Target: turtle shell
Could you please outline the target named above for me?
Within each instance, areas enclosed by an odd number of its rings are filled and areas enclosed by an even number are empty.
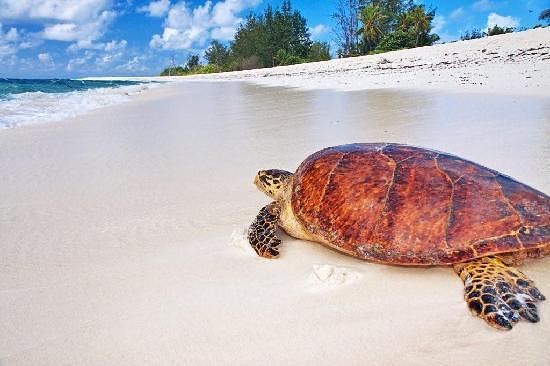
[[[547,195],[498,172],[452,155],[411,146],[395,144],[353,144],[328,148],[311,155],[299,166],[294,177],[291,204],[296,218],[310,234],[338,250],[360,258],[379,262],[409,265],[425,265],[450,264],[498,253],[526,251],[530,256],[550,250],[550,199]]]

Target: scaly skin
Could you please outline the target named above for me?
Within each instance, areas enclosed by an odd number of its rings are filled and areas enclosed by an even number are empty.
[[[267,258],[275,258],[280,254],[277,248],[282,241],[274,235],[278,227],[278,220],[280,212],[280,208],[277,202],[273,202],[262,208],[248,230],[248,238],[249,242],[258,255]]]
[[[522,318],[534,323],[539,320],[535,303],[545,298],[522,272],[504,263],[501,258],[508,257],[519,263],[523,258],[538,258],[550,254],[550,199],[547,195],[488,168],[445,153],[400,144],[353,144],[324,149],[310,156],[300,165],[295,174],[277,169],[260,171],[254,180],[257,187],[276,201],[263,208],[249,228],[248,241],[261,257],[277,258],[280,241],[275,235],[278,225],[293,237],[319,242],[348,255],[374,262],[411,266],[451,265],[464,281],[465,299],[473,313],[487,321],[492,327],[509,330]]]
[[[507,265],[497,257],[483,257],[464,263],[454,265],[454,269],[464,283],[465,287],[464,298],[473,314],[482,318],[490,325],[496,328],[508,330],[512,328],[514,324],[518,322],[521,317],[531,322],[538,322],[539,318],[535,303],[546,299],[535,286],[533,282],[520,271]]]

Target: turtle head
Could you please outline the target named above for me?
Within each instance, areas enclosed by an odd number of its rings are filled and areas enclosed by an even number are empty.
[[[258,189],[266,194],[272,198],[276,200],[280,199],[293,174],[287,171],[275,169],[268,170],[260,170],[255,177],[254,182]]]

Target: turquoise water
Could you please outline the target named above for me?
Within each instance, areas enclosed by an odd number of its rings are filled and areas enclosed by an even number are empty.
[[[161,84],[155,83],[129,81],[105,81],[62,79],[0,79],[0,129],[17,127],[22,125],[55,121],[80,115],[92,110],[128,101],[133,96]]]
[[[2,99],[17,94],[33,92],[52,93],[64,93],[76,91],[83,91],[101,88],[114,88],[124,86],[136,85],[141,84],[141,82],[129,81],[105,81],[62,79],[0,79],[0,98]]]

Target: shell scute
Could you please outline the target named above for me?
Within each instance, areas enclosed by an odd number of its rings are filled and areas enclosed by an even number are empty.
[[[476,242],[485,238],[501,236],[508,234],[520,228],[522,224],[521,219],[503,195],[500,186],[494,177],[479,175],[464,175],[462,179],[454,184],[453,201],[451,216],[447,236],[448,243],[452,246],[458,246],[464,243]]]
[[[389,159],[381,159],[377,152],[350,152],[343,156],[333,171],[324,198],[319,207],[318,219],[325,235],[335,235],[339,245],[344,246],[348,243],[358,243],[368,240],[378,217],[383,209],[388,186],[391,182],[394,162]]]
[[[550,225],[545,225],[543,226],[525,227],[519,230],[518,237],[522,244],[526,249],[538,247],[548,242],[550,238]]]
[[[532,190],[527,190],[523,189],[522,185],[509,177],[500,174],[495,177],[502,188],[503,194],[520,217],[525,225],[542,225],[550,223],[550,206],[544,203],[549,199],[544,195]]]
[[[451,204],[450,199],[451,185],[444,175],[435,170],[435,162],[430,154],[417,154],[400,162],[397,166],[393,184],[389,192],[384,211],[373,235],[372,240],[383,243],[385,248],[391,248],[399,253],[404,254],[411,250],[416,253],[423,253],[445,248],[446,228]]]
[[[512,234],[500,237],[485,239],[472,244],[472,248],[476,254],[479,256],[493,253],[495,250],[504,252],[509,251],[513,251],[518,248],[521,248],[522,246],[517,235]]]
[[[313,154],[302,163],[294,175],[291,205],[297,219],[307,231],[336,249],[360,258],[387,263],[414,265],[448,264],[461,262],[485,255],[526,250],[528,255],[550,251],[550,199],[545,194],[487,168],[451,155],[406,145],[390,144],[354,144],[329,148]]]

